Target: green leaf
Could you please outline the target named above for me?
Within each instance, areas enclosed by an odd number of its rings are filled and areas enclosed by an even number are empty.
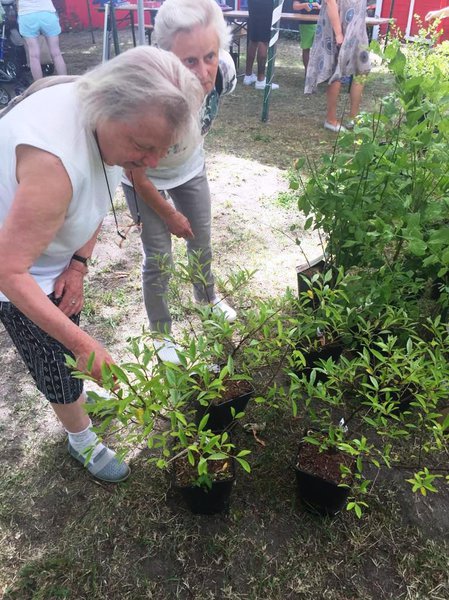
[[[222,452],[217,452],[209,455],[208,455],[207,459],[210,460],[224,460],[228,458],[227,454],[226,454]]]
[[[375,150],[375,146],[372,144],[364,144],[356,153],[354,157],[354,163],[358,168],[362,168],[369,164],[372,160],[374,155]]]
[[[294,164],[295,169],[298,171],[302,169],[304,167],[305,163],[305,158],[303,157],[296,159],[296,160]]]
[[[307,218],[304,224],[304,230],[308,230],[313,224],[314,218],[311,216]]]
[[[427,245],[424,241],[420,239],[415,238],[411,240],[410,239],[408,246],[409,251],[414,255],[417,256],[422,256],[426,254],[428,246]]]
[[[289,188],[295,191],[299,189],[299,182],[295,180],[291,179],[289,183]]]
[[[126,384],[130,382],[126,374],[118,365],[114,364],[110,364],[109,367],[110,371],[116,379],[122,383]]]
[[[251,471],[251,469],[249,463],[243,459],[236,457],[235,458],[235,459],[242,467],[246,472],[250,473]]]
[[[251,454],[251,451],[249,450],[242,450],[235,456],[238,457],[242,457]]]
[[[93,351],[89,356],[86,367],[87,372],[90,373],[92,370],[95,358],[95,354]]]

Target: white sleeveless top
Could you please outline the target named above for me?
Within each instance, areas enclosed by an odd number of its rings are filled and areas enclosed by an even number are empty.
[[[64,222],[52,241],[30,269],[30,273],[47,296],[53,291],[56,278],[65,270],[73,254],[90,239],[111,206],[101,159],[93,134],[84,127],[74,83],[64,83],[38,91],[22,101],[0,120],[0,228],[11,207],[18,185],[16,178],[16,147],[23,144],[42,149],[59,157],[71,181],[73,193]],[[111,192],[114,193],[120,181],[122,168],[105,166]],[[0,301],[7,301],[0,288]]]
[[[18,16],[32,13],[40,11],[56,12],[55,8],[51,0],[19,0],[18,9]]]

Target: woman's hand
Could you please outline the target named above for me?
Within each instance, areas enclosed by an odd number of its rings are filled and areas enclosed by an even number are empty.
[[[82,345],[76,348],[71,348],[77,362],[77,366],[78,370],[91,375],[97,382],[101,384],[102,378],[102,371],[101,369],[103,364],[110,365],[114,363],[113,359],[104,347],[98,342],[86,334],[85,339]],[[91,369],[87,368],[93,354],[94,356],[93,363]]]
[[[341,46],[342,45],[344,40],[344,36],[343,33],[338,33],[340,34],[336,34],[335,37],[337,46]]]
[[[68,317],[69,317],[80,312],[84,303],[83,287],[84,279],[84,274],[80,269],[69,267],[56,279],[54,291],[56,299],[62,298],[58,308]]]
[[[293,3],[293,10],[307,10],[305,11],[310,12],[313,10],[319,10],[321,7],[319,3],[317,2],[300,2],[296,0]]]
[[[440,9],[441,10],[429,11],[426,15],[424,20],[428,21],[436,19],[442,19],[449,16],[449,5],[448,7]]]
[[[174,235],[181,238],[189,239],[193,239],[194,235],[188,220],[183,214],[175,210],[164,219],[170,232]]]

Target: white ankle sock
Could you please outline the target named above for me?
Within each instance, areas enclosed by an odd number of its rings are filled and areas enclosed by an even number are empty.
[[[81,454],[85,454],[93,448],[92,454],[90,460],[93,460],[98,453],[104,448],[103,444],[99,442],[97,435],[92,429],[92,422],[89,420],[89,425],[85,430],[76,433],[72,433],[67,430],[69,441],[74,450]]]

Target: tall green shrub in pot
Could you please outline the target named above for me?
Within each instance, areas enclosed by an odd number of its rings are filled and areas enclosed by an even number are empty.
[[[327,238],[326,254],[329,262],[348,270],[362,268],[366,276],[359,290],[374,301],[388,303],[401,296],[408,298],[421,292],[429,278],[444,277],[449,269],[449,231],[446,225],[449,201],[449,128],[447,115],[449,110],[449,81],[442,77],[437,65],[431,73],[411,74],[406,58],[398,44],[392,43],[385,51],[384,58],[394,78],[394,91],[383,100],[377,113],[363,115],[354,131],[340,136],[331,155],[325,156],[320,167],[311,167],[310,179],[304,183],[301,173],[305,161],[298,162],[296,173],[292,178],[292,186],[301,190],[298,195],[298,208],[308,216],[306,227],[312,227],[324,233]]]

